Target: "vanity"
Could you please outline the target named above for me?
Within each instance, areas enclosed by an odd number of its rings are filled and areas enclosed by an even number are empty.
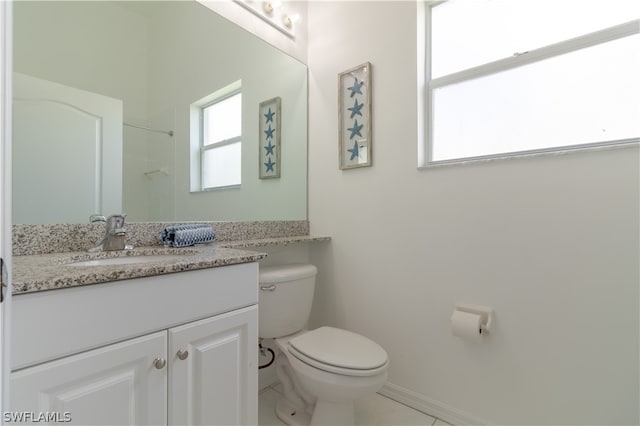
[[[12,340],[11,411],[66,416],[75,424],[257,424],[257,293],[258,261],[263,254],[208,248],[198,257],[233,263],[229,265],[86,285],[80,285],[52,291],[38,291],[14,295],[12,311],[13,326]],[[90,269],[134,274],[140,265],[80,267],[58,264],[62,276],[66,270]],[[189,268],[189,260],[175,261],[167,265]],[[146,264],[147,270],[157,267]]]

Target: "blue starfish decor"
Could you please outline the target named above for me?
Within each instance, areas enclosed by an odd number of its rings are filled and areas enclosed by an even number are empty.
[[[281,122],[282,118],[281,113],[281,97],[275,97],[259,104],[259,130],[259,147],[258,178],[263,179],[280,178],[281,170]]]
[[[353,148],[349,149],[346,150],[351,153],[350,161],[352,161],[357,158],[359,157],[359,148],[358,141],[355,141]]]
[[[350,118],[354,118],[355,115],[358,115],[362,117],[363,115],[361,111],[364,105],[364,103],[360,104],[357,98],[356,98],[353,106],[347,109],[352,112]]]
[[[361,90],[362,87],[364,83],[364,81],[359,81],[357,77],[355,77],[355,81],[352,86],[346,89],[351,91],[350,97],[352,98],[357,94],[363,94]]]
[[[266,150],[266,154],[264,155],[274,155],[274,153],[273,151],[275,147],[276,146],[271,143],[271,140],[269,140],[269,144],[263,148]]]
[[[275,114],[275,112],[272,112],[270,107],[268,111],[265,115],[264,113],[264,115],[266,119],[266,123],[273,122],[273,118]]]
[[[268,129],[264,131],[265,134],[267,139],[272,138],[273,138],[273,134],[275,130],[271,128],[271,126],[270,124]]]
[[[265,172],[274,172],[274,165],[277,163],[272,162],[272,161],[271,157],[268,157],[268,162],[263,164],[267,167],[266,168]]]
[[[362,137],[361,131],[363,127],[363,124],[358,124],[358,120],[356,119],[354,124],[353,127],[346,129],[351,132],[349,139],[353,139],[356,135]]]
[[[340,169],[371,165],[371,106],[370,102],[371,64],[367,62],[359,66],[339,74],[340,100]]]

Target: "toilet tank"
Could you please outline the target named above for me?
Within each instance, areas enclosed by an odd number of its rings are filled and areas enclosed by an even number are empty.
[[[285,336],[301,330],[306,326],[311,310],[314,292],[315,280],[317,270],[314,265],[306,264],[293,264],[289,265],[260,267],[259,274],[259,327],[258,336],[264,338],[273,338]]]

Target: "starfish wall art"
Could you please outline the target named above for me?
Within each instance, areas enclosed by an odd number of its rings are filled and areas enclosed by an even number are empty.
[[[281,97],[277,97],[260,103],[259,110],[259,179],[280,178],[281,165],[280,157],[281,101]]]
[[[369,62],[339,74],[339,129],[340,169],[346,169],[371,165],[371,123],[370,116],[371,108],[370,73],[371,67]]]

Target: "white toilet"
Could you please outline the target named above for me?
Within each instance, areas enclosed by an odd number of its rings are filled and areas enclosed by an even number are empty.
[[[260,286],[259,297],[259,337],[264,338],[274,338],[281,353],[276,360],[276,373],[283,386],[283,395],[277,402],[276,413],[283,422],[290,425],[354,425],[354,402],[361,397],[374,393],[382,387],[387,378],[388,356],[384,349],[370,339],[352,332],[331,327],[323,327],[310,331],[305,328],[311,310],[317,268],[306,263],[273,267],[261,267],[259,277]]]

